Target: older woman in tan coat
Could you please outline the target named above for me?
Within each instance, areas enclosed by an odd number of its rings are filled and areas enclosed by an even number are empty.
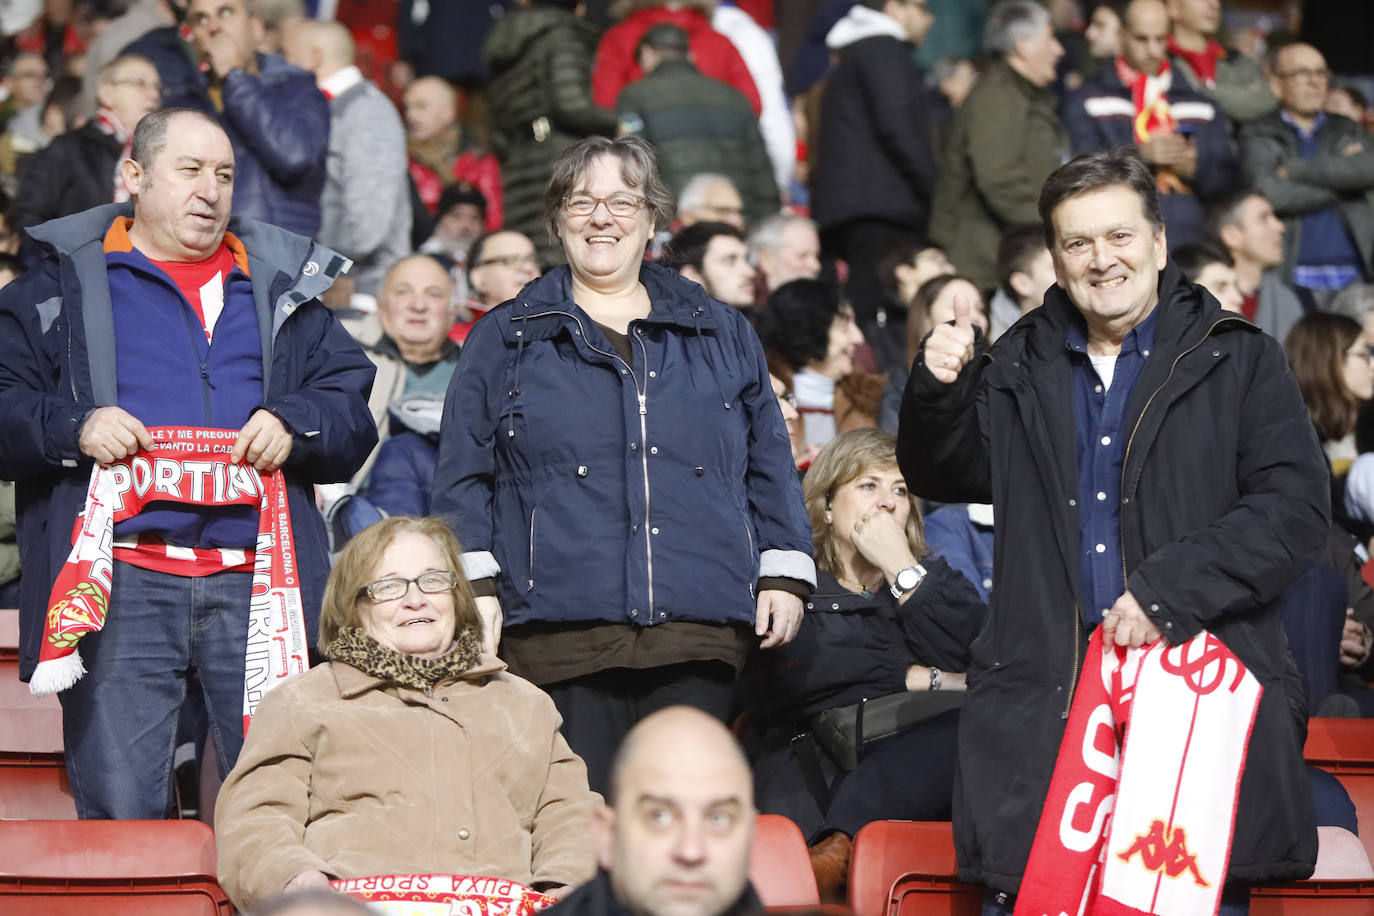
[[[220,882],[238,907],[247,908],[287,890],[326,885],[329,879],[400,873],[472,874],[504,877],[552,894],[590,879],[596,868],[586,824],[599,797],[588,789],[585,766],[559,734],[561,719],[547,694],[505,671],[503,662],[480,653],[481,631],[469,585],[460,572],[458,545],[446,527],[435,520],[393,517],[371,526],[348,543],[330,577],[322,605],[320,647],[331,661],[284,683],[262,699],[241,755],[220,792],[216,814]]]

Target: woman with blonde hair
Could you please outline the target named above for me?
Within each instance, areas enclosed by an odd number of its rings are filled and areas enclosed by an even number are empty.
[[[556,896],[592,877],[596,867],[585,825],[599,797],[588,789],[585,766],[562,739],[559,716],[547,694],[505,671],[504,663],[481,652],[482,628],[455,538],[438,519],[396,516],[371,525],[346,544],[328,580],[321,608],[319,649],[330,661],[286,681],[262,699],[238,760],[219,793],[216,815],[220,883],[241,910],[288,891],[327,886],[329,880],[393,874],[478,874],[517,882]]]
[[[804,493],[815,542],[818,582],[797,637],[788,646],[750,658],[741,691],[752,721],[758,810],[790,816],[813,842],[813,862],[823,889],[836,890],[843,880],[851,836],[874,819],[938,820],[950,816],[959,703],[948,694],[963,691],[969,645],[980,630],[987,610],[971,583],[925,548],[920,509],[895,462],[896,437],[875,428],[842,432],[821,450],[804,479]],[[861,739],[889,719],[898,723],[880,742]],[[853,732],[853,747],[833,740],[837,723]]]

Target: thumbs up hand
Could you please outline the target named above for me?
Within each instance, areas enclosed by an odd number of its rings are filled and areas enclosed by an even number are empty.
[[[954,324],[944,323],[936,326],[927,339],[924,350],[924,363],[937,381],[946,384],[954,382],[963,368],[974,358],[975,331],[971,318],[972,307],[965,293],[954,295]]]

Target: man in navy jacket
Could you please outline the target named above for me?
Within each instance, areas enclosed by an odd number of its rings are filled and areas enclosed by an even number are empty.
[[[321,197],[325,183],[330,121],[328,101],[316,86],[313,75],[286,63],[280,56],[255,53],[263,32],[262,20],[254,11],[253,0],[192,0],[186,13],[193,43],[202,60],[200,81],[192,91],[167,98],[167,105],[194,108],[214,115],[229,137],[236,157],[235,215],[253,218],[310,238],[318,234],[321,223]]]
[[[0,294],[0,476],[16,481],[21,557],[21,678],[32,676],[42,637],[49,591],[71,549],[74,523],[84,504],[93,461],[116,462],[151,444],[149,427],[182,426],[239,430],[231,456],[265,473],[284,469],[308,640],[313,641],[328,563],[323,524],[314,508],[313,484],[349,479],[377,440],[366,402],[375,370],[318,298],[349,262],[305,238],[249,220],[230,221],[235,163],[228,137],[209,115],[184,109],[156,111],[141,120],[121,168],[134,205],[105,205],[30,229],[44,261]],[[114,526],[110,599],[104,629],[84,636],[79,651],[88,671],[61,693],[67,766],[80,817],[157,818],[166,813],[177,715],[192,675],[202,686],[221,777],[231,768],[242,745],[245,663],[252,571],[245,571],[245,553],[256,547],[257,512],[234,507],[157,504]]]

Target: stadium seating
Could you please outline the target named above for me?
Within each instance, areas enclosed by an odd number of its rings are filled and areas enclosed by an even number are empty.
[[[1335,775],[1346,789],[1355,805],[1361,837],[1370,860],[1374,862],[1374,721],[1363,719],[1337,719],[1315,718],[1309,721],[1305,757],[1308,762]]]
[[[93,913],[114,916],[227,916],[234,912],[227,897],[216,881],[216,861],[213,830],[199,821],[77,821],[21,820],[0,822],[0,912],[42,913],[46,916],[88,916]]]
[[[0,818],[72,819],[76,815],[63,759],[62,716],[60,704],[55,697],[35,698],[18,678],[18,613],[12,609],[0,609]]]
[[[854,839],[849,878],[849,905],[855,916],[879,916],[883,914],[929,914],[933,916],[975,916],[981,912],[982,889],[958,880],[951,825],[947,822],[876,821],[863,827]]]
[[[764,814],[758,816],[751,858],[750,879],[761,901],[770,909],[786,907],[813,907],[819,903],[819,895],[805,839],[794,822],[784,816]]]

